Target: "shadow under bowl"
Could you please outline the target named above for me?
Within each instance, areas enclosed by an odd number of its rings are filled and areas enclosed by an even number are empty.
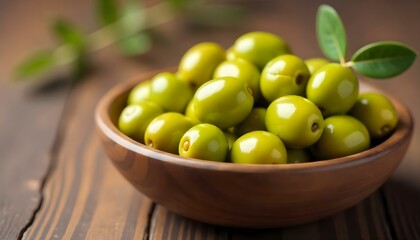
[[[130,183],[142,193],[157,203],[180,215],[196,220],[212,224],[236,227],[269,228],[301,224],[321,219],[335,214],[356,204],[371,194],[383,184],[400,163],[410,143],[413,130],[413,121],[409,111],[403,104],[390,97],[399,115],[399,124],[391,136],[376,146],[364,152],[345,157],[315,162],[281,165],[245,165],[215,162],[186,158],[150,148],[131,139],[120,132],[116,126],[119,115],[125,106],[129,90],[136,84],[153,76],[155,72],[143,75],[114,87],[101,99],[96,109],[96,121],[98,132],[106,153],[115,166]],[[360,87],[362,91],[380,91],[362,82]]]

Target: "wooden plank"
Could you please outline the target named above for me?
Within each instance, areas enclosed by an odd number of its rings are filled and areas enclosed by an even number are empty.
[[[229,239],[229,233],[226,228],[207,224],[191,220],[170,212],[165,208],[158,205],[155,210],[152,219],[151,230],[149,239],[173,239],[194,240],[205,239],[209,240],[224,239]]]
[[[0,205],[0,239],[17,239],[31,222],[34,214],[39,206],[42,199],[40,191],[44,178],[48,171],[51,151],[55,148],[56,131],[59,126],[60,117],[71,85],[70,79],[54,78],[42,83],[19,83],[13,82],[13,68],[30,52],[35,48],[46,47],[52,42],[48,33],[47,15],[54,11],[58,11],[67,16],[78,16],[78,22],[88,18],[83,16],[85,11],[73,11],[78,8],[90,9],[89,4],[82,1],[71,2],[63,0],[41,0],[34,2],[17,0],[15,1],[0,1],[0,31],[1,35],[0,54]]]
[[[0,115],[0,151],[1,155],[0,166],[0,239],[8,239],[17,238],[21,231],[31,220],[33,214],[39,205],[41,197],[39,190],[41,186],[43,178],[47,171],[49,164],[49,152],[53,144],[55,137],[55,130],[59,124],[58,124],[69,86],[65,86],[54,94],[30,96],[25,88],[1,84],[0,89],[1,114]]]
[[[377,192],[356,206],[335,216],[311,223],[293,227],[273,229],[244,229],[221,227],[197,222],[183,217],[170,212],[161,206],[157,206],[153,216],[151,228],[151,239],[230,239],[234,240],[267,239],[307,239],[309,235],[311,239],[338,239],[342,240],[353,239],[392,239],[390,231],[387,224],[384,210],[382,204],[380,194]]]
[[[388,216],[389,220],[392,225],[395,232],[393,233],[397,239],[420,239],[420,189],[418,183],[417,185],[400,181],[393,179],[386,184],[384,188],[384,196],[386,200],[386,205],[388,209]]]

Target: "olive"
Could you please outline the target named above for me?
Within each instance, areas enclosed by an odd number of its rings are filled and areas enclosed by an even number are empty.
[[[358,96],[359,87],[358,80],[353,72],[349,69],[337,63],[331,63],[322,67],[311,76],[308,82],[306,93],[307,98],[317,105],[321,110],[325,117],[333,115],[345,114],[346,112],[350,110],[356,101]]]
[[[243,122],[242,122],[238,125],[234,127],[234,132],[237,136],[241,136],[245,134],[246,133],[259,130],[264,131],[266,131],[265,120],[267,110],[264,108],[253,108],[250,113]]]
[[[393,131],[397,125],[398,121],[398,116],[396,110],[391,101],[387,97],[382,94],[378,93],[365,93],[359,95],[358,100],[350,111],[349,114],[361,121],[365,125],[369,132],[370,138],[378,138],[385,137]]]
[[[210,81],[202,85],[196,92],[193,98],[193,107],[197,118],[200,122],[213,124],[223,130],[238,124],[244,120],[252,110],[254,100],[252,96],[252,92],[245,82],[233,77],[222,77]]]
[[[245,60],[241,59],[235,59],[231,60],[225,61],[218,65],[214,73],[213,77],[218,78],[227,76],[230,77],[235,77],[246,82],[251,89],[255,100],[259,98],[260,94],[260,73],[257,67],[251,63]]]
[[[189,117],[195,124],[199,124],[201,122],[197,119],[194,108],[193,107],[193,101],[191,100],[188,104],[185,111],[185,116]]]
[[[163,111],[156,103],[145,101],[143,101],[136,104],[127,105],[123,110],[120,115],[118,123],[118,127],[121,132],[133,139],[139,142],[143,143],[144,135],[147,127],[150,122],[157,116],[163,113]]]
[[[218,44],[211,42],[204,42],[196,45],[189,49],[182,58],[179,65],[177,76],[184,81],[190,84],[194,89],[200,86],[206,82],[212,79],[213,73],[215,69],[221,62],[225,60],[225,53],[223,48]]]
[[[291,95],[287,96],[281,97],[271,103],[267,110],[265,123],[268,131],[278,136],[288,148],[305,148],[313,144],[320,138],[324,128],[324,123],[322,115],[316,105],[309,100],[300,96]]]
[[[144,141],[147,146],[174,154],[178,154],[178,149],[179,143],[182,137],[194,124],[191,119],[179,113],[172,112],[168,112],[160,115],[153,119],[147,127],[145,132]]]
[[[288,148],[287,151],[287,163],[299,163],[310,162],[311,158],[309,153],[304,149],[292,149]]]
[[[303,60],[293,55],[287,54],[276,57],[269,62],[264,68],[261,74],[261,78],[260,83],[261,92],[265,99],[270,103],[276,99],[283,96],[290,95],[297,95],[304,96],[306,88],[307,83],[310,76],[309,70]]]
[[[230,155],[230,159],[233,163],[250,164],[283,164],[287,163],[287,154],[285,146],[279,138],[273,134],[265,131],[253,131],[242,136],[237,139],[234,143],[232,147]]]
[[[238,138],[235,134],[228,132],[225,131],[224,134],[228,142],[229,150],[231,149],[233,144],[237,139]]]
[[[233,49],[233,47],[231,47],[227,49],[226,52],[226,60],[230,61],[232,60],[239,59],[241,59],[237,57]]]
[[[150,80],[146,80],[137,84],[129,93],[127,101],[127,105],[138,103],[144,101],[149,100],[150,94]]]
[[[370,145],[370,137],[367,129],[360,121],[353,117],[345,115],[337,115],[326,118],[324,122],[325,126],[321,137],[311,148],[312,154],[318,159],[329,159],[342,157],[354,154],[369,149]]]
[[[238,38],[235,42],[232,48],[234,54],[230,54],[237,58],[241,58],[246,60],[256,65],[259,69],[263,69],[266,64],[272,59],[279,55],[291,53],[289,47],[285,41],[281,38],[271,33],[265,32],[251,32],[243,35]]]
[[[203,123],[195,126],[188,130],[183,136],[180,141],[178,150],[180,156],[193,158],[214,161],[222,162],[226,160],[229,151],[229,147],[228,142],[223,132],[218,128],[211,124]]]
[[[313,58],[305,60],[305,64],[306,64],[311,75],[315,73],[318,69],[329,63],[330,63],[327,59],[321,58]]]
[[[162,107],[165,111],[170,112],[184,112],[185,109],[188,103],[191,99],[193,95],[193,92],[189,85],[184,82],[180,81],[173,73],[168,72],[164,72],[158,74],[152,78],[150,88],[150,100],[156,103]]]

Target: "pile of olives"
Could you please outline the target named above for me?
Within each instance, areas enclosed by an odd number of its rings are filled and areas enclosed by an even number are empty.
[[[367,150],[374,141],[381,141],[391,134],[399,121],[395,108],[387,97],[379,93],[369,93],[359,94],[359,82],[353,71],[345,66],[320,58],[304,60],[292,54],[288,44],[280,37],[267,32],[251,32],[243,35],[236,40],[233,46],[225,51],[219,44],[211,42],[199,43],[188,50],[182,58],[176,73],[167,72],[159,73],[149,80],[141,82],[130,91],[127,104],[120,116],[118,126],[120,131],[133,139],[150,147],[185,157],[222,162],[261,164],[274,164],[295,163],[336,158],[358,153]]]

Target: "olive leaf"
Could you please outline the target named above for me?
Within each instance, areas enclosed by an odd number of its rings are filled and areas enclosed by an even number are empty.
[[[23,79],[30,76],[36,76],[44,73],[50,70],[54,67],[55,63],[54,58],[53,51],[46,50],[42,50],[38,52],[37,52],[32,55],[31,55],[19,65],[17,67],[15,71],[15,74],[18,79]]]
[[[56,52],[57,64],[60,64],[68,62],[72,62],[73,71],[76,78],[77,77],[82,76],[86,69],[86,63],[87,63],[85,55],[86,55],[86,38],[83,32],[77,27],[71,23],[66,21],[62,19],[58,19],[53,22],[53,31],[57,37],[64,47],[60,51]],[[71,61],[72,58],[75,61]]]
[[[318,9],[316,20],[317,32],[317,36],[321,49],[326,56],[331,59],[344,63],[345,58],[346,54],[347,46],[346,34],[345,29],[340,17],[335,10],[331,6],[327,5],[321,5]]]
[[[85,42],[85,36],[83,32],[78,28],[74,25],[62,19],[58,19],[53,22],[53,23],[52,27],[53,31],[57,37],[63,44],[67,44],[73,47],[75,51],[80,51],[84,48]]]
[[[143,32],[122,39],[119,43],[119,46],[122,53],[126,55],[135,55],[144,53],[151,49],[152,43],[150,36],[147,33]]]
[[[115,22],[119,19],[119,9],[117,4],[115,0],[97,0],[97,13],[99,22],[104,26],[111,24]]]
[[[351,66],[358,72],[368,77],[380,79],[392,77],[402,73],[412,65],[416,57],[416,54],[414,50],[408,46],[398,42],[386,41],[376,42],[365,46],[358,50],[352,57]]]

